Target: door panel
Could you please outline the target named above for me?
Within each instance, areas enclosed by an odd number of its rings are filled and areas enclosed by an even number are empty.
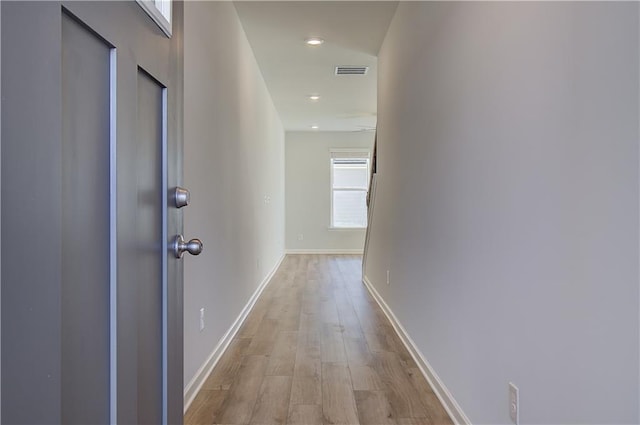
[[[109,423],[109,395],[110,269],[109,253],[110,231],[110,47],[71,17],[63,13],[62,23],[62,219],[62,424]],[[87,388],[91,388],[92,398],[86,395]]]
[[[60,261],[61,252],[59,239],[61,218],[60,199],[61,122],[60,117],[60,67],[54,66],[60,62],[60,43],[42,43],[42,34],[60,34],[59,7],[52,3],[2,2],[1,48],[2,60],[2,207],[1,217],[2,233],[2,296],[1,300],[2,424],[59,423],[61,410],[60,395],[61,268]],[[28,253],[14,245],[20,241],[32,241]],[[33,400],[38,400],[38,409],[33,408]]]
[[[137,88],[137,165],[138,177],[137,240],[139,245],[138,262],[138,319],[138,424],[158,424],[162,422],[162,340],[162,309],[163,291],[162,268],[162,206],[163,183],[162,174],[162,151],[164,119],[163,114],[163,88],[142,69],[138,69]]]

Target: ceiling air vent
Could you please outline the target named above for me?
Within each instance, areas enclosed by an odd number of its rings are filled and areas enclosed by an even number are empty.
[[[336,66],[335,71],[335,75],[366,75],[368,71],[368,67],[366,66]]]

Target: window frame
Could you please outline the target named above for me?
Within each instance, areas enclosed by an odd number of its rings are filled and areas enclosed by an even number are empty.
[[[172,0],[136,0],[137,3],[160,28],[168,38],[172,38]]]
[[[371,170],[371,150],[366,148],[331,148],[329,152],[329,170],[330,176],[329,195],[330,199],[329,218],[329,230],[336,231],[365,231],[368,226],[368,217],[364,217],[367,221],[366,225],[362,227],[356,227],[336,226],[334,222],[334,191],[365,191],[365,196],[369,189],[369,177]],[[354,188],[334,189],[334,183],[334,154],[342,157],[339,159],[347,159],[351,158],[356,159],[366,159],[367,165],[367,187],[364,189]],[[354,156],[350,158],[349,154],[353,154]],[[366,157],[362,155],[366,153]]]

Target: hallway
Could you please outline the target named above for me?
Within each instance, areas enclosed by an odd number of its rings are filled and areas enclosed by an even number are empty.
[[[449,418],[390,324],[361,281],[361,255],[288,255],[258,301],[253,310],[191,405],[185,416],[185,425],[218,424],[348,424],[379,425],[384,424],[413,425],[452,424]]]

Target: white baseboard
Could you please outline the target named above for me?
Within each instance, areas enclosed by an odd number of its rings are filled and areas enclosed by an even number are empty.
[[[287,249],[285,254],[321,254],[338,255],[342,254],[349,255],[363,255],[363,249]]]
[[[423,375],[449,415],[453,422],[457,425],[472,425],[470,421],[452,395],[438,376],[427,360],[423,355],[389,307],[366,276],[364,276],[363,281],[365,285],[384,313],[391,323],[394,329],[418,366]]]
[[[192,380],[185,386],[184,393],[184,414],[193,401],[208,377],[232,341],[254,306],[263,291],[271,280],[287,254],[283,254],[269,273],[263,280],[249,300],[238,317],[226,333],[219,342],[203,365],[199,368]]]

